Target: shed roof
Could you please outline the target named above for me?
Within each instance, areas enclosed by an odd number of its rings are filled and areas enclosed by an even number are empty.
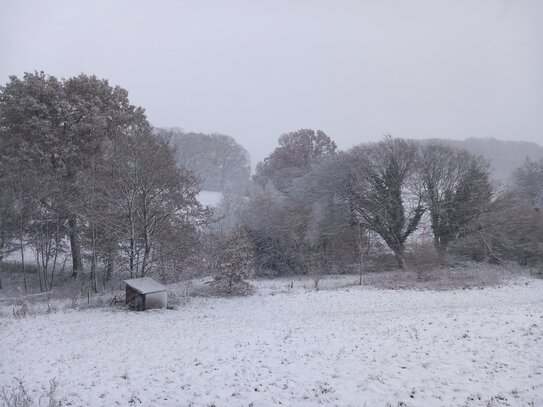
[[[124,280],[125,284],[126,284],[141,294],[148,294],[157,292],[166,291],[167,289],[165,286],[148,277],[142,277],[144,278],[139,278]]]

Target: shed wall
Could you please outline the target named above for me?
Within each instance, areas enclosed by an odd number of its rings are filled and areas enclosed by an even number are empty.
[[[126,305],[133,309],[138,310],[143,310],[144,308],[144,296],[139,293],[138,292],[127,285],[126,288]]]
[[[145,295],[145,303],[144,308],[146,309],[161,308],[166,308],[167,306],[167,291],[163,291],[163,292],[152,293],[148,294]]]

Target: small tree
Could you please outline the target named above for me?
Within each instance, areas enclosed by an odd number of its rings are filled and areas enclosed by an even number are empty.
[[[254,248],[246,229],[238,225],[233,231],[220,252],[218,265],[219,271],[210,285],[218,288],[227,290],[231,294],[233,289],[248,288],[248,283],[243,281],[253,275],[253,264]]]

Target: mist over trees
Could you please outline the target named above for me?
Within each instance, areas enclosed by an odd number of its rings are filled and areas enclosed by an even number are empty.
[[[481,216],[479,228],[468,235],[466,239],[467,248],[460,246],[463,251],[468,253],[486,257],[493,261],[499,262],[503,259],[511,259],[528,266],[534,266],[540,264],[543,258],[543,213],[541,209],[543,202],[543,160],[535,161],[528,160],[514,172],[511,182],[507,188],[499,192],[487,211]]]
[[[219,134],[185,133],[178,129],[155,129],[155,132],[163,137],[169,138],[176,148],[176,159],[178,164],[194,172],[202,180],[201,188],[205,190],[242,195],[247,195],[250,181],[250,158],[248,152],[231,137]]]
[[[284,134],[280,136],[278,140],[279,146],[256,167],[256,172],[255,181],[261,184],[271,182],[276,189],[280,191],[284,191],[290,187],[293,180],[308,173],[313,165],[322,159],[335,154],[337,146],[324,132],[307,129],[303,129],[298,131]]]
[[[475,155],[480,156],[487,160],[491,169],[491,178],[495,182],[503,184],[507,183],[516,169],[522,165],[527,158],[536,162],[543,159],[543,146],[537,144],[532,142],[518,141],[505,141],[492,138],[468,138],[464,140],[448,140],[440,139],[428,140],[447,144],[454,148],[465,150]]]
[[[320,131],[304,129],[298,131],[285,134],[279,138],[279,146],[257,166],[252,192],[244,219],[252,233],[257,251],[257,260],[258,268],[271,271],[276,274],[287,272],[298,272],[306,274],[312,257],[316,255],[316,246],[323,245],[327,238],[320,230],[316,217],[323,219],[331,214],[324,213],[326,197],[313,189],[311,170],[321,161],[335,155],[336,145],[327,135]],[[317,198],[313,201],[310,197]]]
[[[281,136],[278,148],[258,165],[251,197],[243,220],[251,232],[255,242],[257,270],[267,270],[275,274],[292,273],[316,273],[315,263],[329,270],[363,270],[370,253],[377,257],[391,253],[399,268],[412,268],[417,257],[429,257],[431,253],[419,253],[406,260],[406,252],[414,250],[423,242],[432,242],[439,264],[446,265],[450,254],[456,259],[499,261],[514,260],[527,264],[537,264],[542,253],[540,227],[541,218],[535,197],[541,197],[541,164],[529,161],[516,171],[512,182],[505,187],[492,184],[492,172],[487,159],[439,140],[418,142],[399,139],[387,135],[381,142],[361,144],[347,151],[337,152],[333,141],[321,132],[302,130]],[[306,141],[319,132],[321,144],[334,147],[321,149]],[[296,161],[290,152],[296,149],[309,159]]]
[[[0,89],[0,260],[18,255],[26,291],[31,278],[43,292],[51,290],[60,273],[89,281],[94,292],[104,288],[115,275],[135,277],[154,276],[165,282],[196,274],[213,276],[212,286],[229,291],[246,286],[245,279],[254,274],[300,274],[313,276],[317,290],[321,276],[328,273],[360,273],[387,269],[416,267],[416,259],[431,253],[416,253],[421,244],[429,243],[442,267],[457,259],[497,262],[509,260],[532,266],[543,259],[543,160],[527,160],[515,170],[509,183],[495,186],[490,162],[482,156],[439,140],[414,141],[386,136],[379,142],[361,144],[340,152],[332,138],[320,130],[302,129],[280,135],[277,147],[258,165],[251,179],[249,153],[231,137],[217,134],[209,135],[151,128],[143,109],[130,104],[127,91],[88,74],[61,80],[38,71],[13,78]],[[222,192],[223,199],[212,211],[197,200],[201,189]],[[38,265],[30,277],[28,263]]]

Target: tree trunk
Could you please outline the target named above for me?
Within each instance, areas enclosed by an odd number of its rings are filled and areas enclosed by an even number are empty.
[[[364,268],[364,260],[365,260],[363,251],[362,247],[362,243],[360,240],[360,236],[357,241],[359,269],[359,285],[362,285],[362,279]]]
[[[395,253],[395,257],[398,264],[398,268],[400,269],[404,269],[405,267],[405,262],[402,254]]]
[[[42,279],[42,272],[39,254],[38,251],[37,247],[36,250],[36,257],[37,271],[40,289],[40,293],[44,291]]]
[[[49,291],[52,291],[54,280],[55,271],[56,271],[58,255],[60,250],[59,248],[60,244],[61,237],[60,234],[60,220],[58,217],[56,222],[55,239],[55,249],[52,268],[51,273],[49,287]]]
[[[128,217],[130,225],[130,237],[129,262],[129,266],[130,276],[134,278],[135,271],[137,274],[137,270],[138,269],[134,270],[135,264],[134,260],[135,260],[136,253],[135,230],[133,211],[130,206]]]
[[[434,246],[436,250],[440,266],[441,265],[445,265],[446,263],[446,250],[447,248],[445,244],[438,238],[434,238]]]
[[[68,221],[69,229],[69,234],[71,251],[72,259],[72,277],[77,277],[78,272],[83,270],[81,255],[81,250],[78,232],[77,223],[75,216],[71,216]]]
[[[144,231],[144,251],[142,263],[142,276],[145,276],[147,273],[148,264],[150,260],[151,246],[149,232],[149,227],[145,224]]]
[[[111,280],[111,276],[113,272],[113,263],[114,265],[113,255],[112,253],[108,253],[106,260],[106,269],[105,280],[106,282]]]
[[[51,291],[52,291],[54,282],[54,278],[56,269],[57,255],[55,252],[54,260],[51,272],[50,279],[48,285],[48,290]]]
[[[398,264],[398,268],[400,269],[404,269],[405,268],[404,253],[404,249],[402,244],[401,247],[399,247],[393,248],[395,258]]]
[[[97,258],[96,237],[96,232],[94,227],[93,226],[92,233],[92,257],[91,270],[92,288],[95,293],[99,292],[98,291],[97,265]]]
[[[25,263],[24,250],[23,242],[22,237],[22,231],[19,239],[20,241],[20,247],[21,259],[23,275],[24,285],[24,289],[25,295],[27,292],[27,279]]]

